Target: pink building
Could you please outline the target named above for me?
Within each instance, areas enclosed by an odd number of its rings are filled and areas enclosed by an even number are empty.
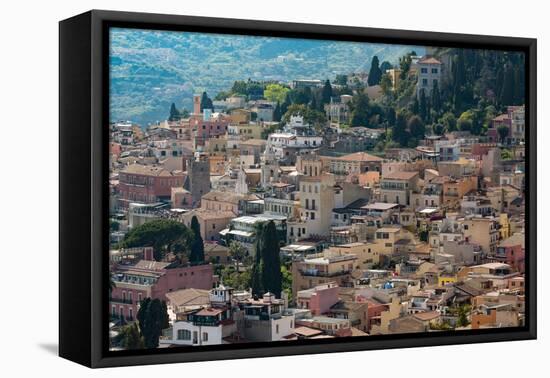
[[[127,207],[130,202],[135,202],[148,204],[157,202],[162,199],[171,200],[171,191],[173,187],[183,187],[184,177],[184,173],[180,171],[170,171],[160,166],[134,164],[119,172],[119,190],[121,195],[120,206]]]
[[[165,294],[177,290],[191,288],[209,290],[214,286],[214,282],[212,265],[208,264],[191,266],[186,265],[180,266],[171,263],[148,260],[141,260],[134,264],[118,264],[111,268],[114,287],[111,291],[110,304],[110,312],[113,317],[122,317],[129,321],[135,319],[141,301],[146,298],[165,300]]]
[[[196,145],[204,145],[205,141],[213,137],[218,137],[226,134],[230,119],[220,114],[216,113],[214,116],[210,115],[202,115],[202,117],[190,117],[190,126],[194,133]]]
[[[525,241],[524,234],[520,233],[517,233],[502,241],[497,248],[496,255],[498,260],[507,264],[511,266],[516,270],[522,273],[526,272],[525,271],[525,249],[524,245]]]
[[[326,284],[316,286],[310,289],[298,291],[297,296],[297,308],[309,309],[314,316],[323,314],[330,311],[331,307],[336,304],[339,300],[338,296],[340,288],[334,281]]]

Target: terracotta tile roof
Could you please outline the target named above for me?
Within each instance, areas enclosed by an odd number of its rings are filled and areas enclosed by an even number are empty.
[[[388,174],[383,176],[383,179],[404,180],[409,180],[414,177],[418,175],[418,172],[413,172],[399,171],[397,172],[390,173]]]
[[[189,289],[184,289],[178,290],[171,292],[165,294],[166,298],[170,301],[172,305],[177,306],[205,305],[209,304],[209,290],[204,290],[191,288]]]
[[[145,165],[137,164],[132,164],[127,167],[122,171],[123,173],[136,174],[150,176],[166,176],[164,177],[179,175],[183,175],[183,172],[171,172],[167,170],[161,166]]]
[[[418,62],[418,64],[442,64],[439,60],[433,57],[422,57]]]
[[[303,326],[295,328],[294,333],[301,336],[309,337],[318,335],[322,334],[322,331],[315,329]]]
[[[441,315],[436,311],[426,311],[428,312],[423,312],[417,313],[413,315],[416,319],[423,321],[426,321],[433,320],[439,317]]]
[[[198,312],[196,315],[201,316],[215,316],[225,311],[225,309],[211,308],[205,308]]]
[[[214,201],[227,202],[235,204],[238,204],[240,200],[256,200],[260,198],[254,194],[244,195],[233,192],[227,191],[211,191],[203,195],[202,199]]]
[[[383,159],[379,157],[369,154],[365,152],[358,152],[346,155],[334,159],[334,160],[345,161],[371,162],[378,162],[383,161]]]

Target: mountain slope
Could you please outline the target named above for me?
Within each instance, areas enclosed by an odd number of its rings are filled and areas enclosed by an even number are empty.
[[[422,48],[407,46],[263,37],[122,29],[112,29],[111,34],[110,69],[111,79],[111,120],[128,119],[144,125],[165,118],[171,102],[175,102],[180,107],[192,108],[192,94],[206,90],[212,98],[220,91],[229,89],[235,80],[279,80],[287,82],[300,78],[324,79],[351,72],[368,71],[372,57],[377,54],[381,62],[385,60],[395,63],[401,55],[413,49],[419,53],[423,52]]]

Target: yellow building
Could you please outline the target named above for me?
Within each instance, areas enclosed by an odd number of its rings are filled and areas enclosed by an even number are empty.
[[[448,284],[456,283],[457,281],[457,276],[456,274],[444,273],[440,273],[438,277],[438,286],[444,286]]]
[[[367,243],[358,242],[352,243],[344,244],[332,247],[327,250],[334,251],[338,253],[345,254],[352,254],[357,256],[357,262],[356,267],[360,269],[371,269],[374,265],[379,263],[380,259],[380,245],[373,243]]]

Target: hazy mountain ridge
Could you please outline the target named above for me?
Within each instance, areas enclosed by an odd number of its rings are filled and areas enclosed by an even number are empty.
[[[192,108],[191,99],[193,93],[206,90],[212,98],[220,91],[229,89],[235,80],[281,80],[287,82],[299,78],[312,78],[319,79],[332,78],[337,74],[364,71],[368,71],[372,56],[377,55],[381,61],[387,60],[394,64],[405,53],[414,49],[419,54],[423,52],[422,48],[406,46],[308,40],[295,40],[267,37],[232,36],[211,34],[114,29],[111,35],[111,120],[128,119],[141,124],[145,124],[165,119],[171,102],[175,102],[180,107]]]

